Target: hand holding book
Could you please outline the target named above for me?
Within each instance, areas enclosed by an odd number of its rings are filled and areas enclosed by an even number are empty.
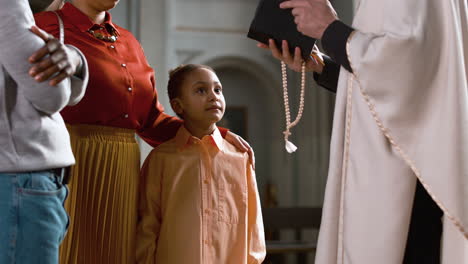
[[[315,39],[304,35],[299,31],[296,25],[297,17],[294,17],[292,11],[288,9],[281,9],[280,4],[284,0],[260,0],[260,2],[248,32],[248,37],[263,43],[260,47],[272,49],[273,56],[282,61],[281,65],[282,73],[283,92],[286,122],[286,128],[284,132],[285,147],[288,153],[296,152],[297,147],[288,140],[291,135],[291,129],[298,124],[303,114],[305,93],[306,73],[307,63],[310,68],[317,65],[317,70],[321,72],[321,65],[323,68],[323,62],[317,48],[313,55],[312,50],[315,45]],[[286,64],[297,68],[294,70],[302,72],[301,83],[301,88],[298,113],[295,119],[292,120],[289,105]],[[282,46],[282,52],[279,51],[278,46]],[[294,57],[290,56],[294,53]],[[285,1],[287,3],[292,1]]]
[[[249,28],[248,37],[256,40],[266,45],[269,45],[269,39],[273,39],[277,47],[282,46],[282,40],[286,40],[289,45],[289,53],[294,54],[295,47],[300,47],[302,56],[306,61],[316,41],[314,38],[308,37],[299,32],[295,23],[295,19],[290,9],[281,9],[280,5],[284,0],[261,0],[258,6],[253,20]]]
[[[288,0],[283,2],[279,5],[281,9],[290,10],[294,17],[294,21],[297,26],[297,30],[301,33],[312,38],[321,39],[327,27],[334,21],[338,19],[337,13],[336,12],[328,0]]]
[[[301,72],[303,57],[302,57],[300,48],[296,47],[294,50],[294,54],[290,54],[288,42],[284,40],[282,42],[281,50],[277,47],[274,41],[270,39],[268,46],[262,43],[258,43],[257,46],[261,48],[266,49],[271,51],[273,57],[277,59],[286,63],[289,68],[297,72]],[[316,72],[320,74],[322,72],[324,64],[322,54],[318,49],[316,45],[313,46],[312,52],[309,58],[304,62],[306,63],[305,67],[307,72]]]

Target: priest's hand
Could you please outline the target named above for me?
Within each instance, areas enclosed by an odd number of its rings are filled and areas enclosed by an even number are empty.
[[[280,52],[274,41],[270,38],[268,46],[262,43],[258,43],[257,46],[264,49],[269,49],[274,57],[279,60],[285,62],[289,68],[297,72],[301,72],[303,58],[302,57],[300,48],[296,47],[295,49],[294,56],[290,53],[287,41],[283,40],[282,43],[282,48]],[[323,69],[323,63],[318,60],[314,58],[308,58],[306,62],[306,71],[313,71],[319,73],[321,73]],[[321,57],[321,54],[317,47],[314,44],[313,54],[315,54],[319,57]]]
[[[289,0],[281,3],[279,8],[286,9],[292,9],[292,14],[295,18],[295,22],[297,26],[298,31],[307,36],[317,39],[321,39],[326,28],[334,21],[338,19],[336,12],[328,0]]]

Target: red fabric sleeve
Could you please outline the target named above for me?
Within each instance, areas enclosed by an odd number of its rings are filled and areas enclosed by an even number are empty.
[[[52,12],[41,12],[34,15],[35,21],[37,26],[41,29],[47,32],[57,38],[59,37],[59,30],[58,19],[56,15]]]
[[[180,127],[183,123],[183,121],[177,118],[164,113],[164,107],[159,103],[156,88],[154,88],[153,102],[152,107],[148,115],[146,124],[137,132],[139,136],[152,146],[155,147],[174,137]],[[154,87],[155,87],[156,84],[154,76],[150,79]]]

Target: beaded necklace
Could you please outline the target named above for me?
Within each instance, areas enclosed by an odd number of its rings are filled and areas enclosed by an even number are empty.
[[[305,68],[305,62],[302,62],[302,66],[301,73],[302,71],[301,82],[301,86],[300,99],[298,113],[295,120],[291,124],[291,122],[288,93],[287,80],[286,64],[283,62],[281,62],[282,77],[283,89],[283,96],[285,108],[286,124],[286,130],[283,132],[285,141],[285,147],[288,153],[296,152],[297,148],[294,144],[289,141],[288,139],[291,134],[290,129],[296,125],[297,125],[301,118],[303,113],[304,104],[305,84],[306,73]]]
[[[94,30],[89,29],[88,32],[96,38],[104,41],[113,43],[117,41],[118,37],[116,32],[114,28],[110,27],[109,34],[110,32],[111,36],[107,36],[102,34],[102,33],[94,31]]]

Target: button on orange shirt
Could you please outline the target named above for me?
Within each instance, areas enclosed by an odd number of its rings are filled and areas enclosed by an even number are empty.
[[[138,263],[177,264],[185,263],[196,264],[253,264],[262,263],[266,253],[260,203],[255,176],[247,154],[237,151],[235,147],[222,138],[217,128],[211,136],[206,136],[201,140],[194,137],[182,126],[177,133],[176,137],[154,149],[147,158],[141,172],[141,193],[139,213],[140,219],[137,238],[137,255]]]

